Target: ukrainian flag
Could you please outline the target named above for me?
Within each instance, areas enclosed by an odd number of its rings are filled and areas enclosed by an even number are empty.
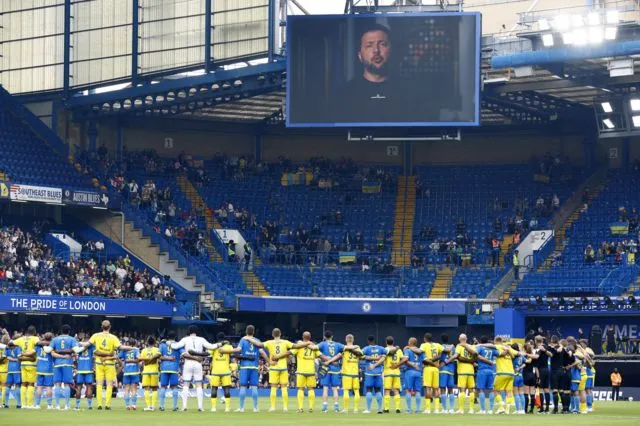
[[[612,234],[615,235],[627,235],[629,231],[629,223],[627,222],[614,222],[609,225]]]
[[[379,182],[371,183],[367,183],[363,182],[362,187],[362,193],[380,193],[381,189],[381,185]]]
[[[356,252],[350,251],[352,252],[340,251],[339,254],[339,261],[341,264],[346,263],[355,263],[356,261]]]

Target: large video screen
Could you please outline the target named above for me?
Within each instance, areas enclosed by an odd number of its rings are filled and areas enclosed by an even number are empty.
[[[427,14],[326,15],[289,16],[287,24],[287,90],[286,123],[288,127],[369,127],[394,126],[479,126],[480,42],[481,22],[479,13],[431,13]]]

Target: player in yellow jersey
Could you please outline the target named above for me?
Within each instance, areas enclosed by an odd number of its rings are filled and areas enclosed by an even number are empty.
[[[13,340],[13,344],[21,348],[22,353],[19,358],[21,362],[21,378],[22,382],[21,389],[21,404],[23,408],[32,408],[34,405],[34,386],[36,382],[36,353],[35,348],[40,339],[37,335],[35,326],[29,326],[26,331],[25,335]]]
[[[394,339],[391,335],[386,337],[386,345],[383,356],[375,363],[367,367],[371,370],[382,364],[384,365],[383,375],[384,377],[384,399],[383,406],[385,414],[390,412],[390,406],[391,396],[393,396],[396,413],[401,413],[400,404],[401,400],[400,396],[401,382],[399,365],[403,357],[403,353],[401,349],[394,345]]]
[[[96,390],[96,397],[98,401],[98,410],[102,410],[103,402],[106,410],[111,410],[112,389],[116,384],[116,371],[115,364],[117,356],[117,351],[121,349],[125,351],[133,350],[133,347],[122,345],[117,337],[110,333],[111,325],[108,320],[104,320],[101,325],[102,332],[93,334],[88,342],[79,342],[80,348],[94,347]],[[106,394],[105,396],[103,387],[106,381]]]
[[[432,342],[432,335],[426,332],[423,338],[424,342],[418,350],[412,349],[418,355],[424,354],[425,357],[423,361],[424,366],[423,371],[423,384],[425,395],[425,414],[431,414],[431,398],[433,398],[435,407],[435,412],[440,414],[440,388],[439,379],[440,369],[439,371],[440,360],[443,350],[443,346],[438,343]]]
[[[593,412],[593,391],[595,375],[595,354],[592,349],[588,345],[588,341],[585,339],[580,339],[579,342],[580,347],[582,348],[588,357],[585,361],[586,371],[586,379],[585,388],[586,398],[587,412]]]
[[[459,337],[459,344],[456,346],[455,351],[456,356],[459,394],[459,408],[458,413],[462,414],[464,410],[465,401],[467,397],[467,389],[469,392],[470,402],[469,413],[473,415],[473,403],[475,383],[474,370],[474,365],[475,359],[474,355],[467,350],[464,346],[467,342],[467,338],[466,334],[461,334]]]
[[[317,358],[322,358],[322,355],[316,345],[311,342],[311,332],[305,331],[302,336],[301,347],[297,349],[293,349],[278,355],[272,355],[271,359],[275,361],[294,355],[296,359],[296,379],[298,410],[299,413],[304,412],[304,392],[307,390],[309,407],[309,412],[313,412],[315,401],[316,373],[316,366],[315,362]]]
[[[211,372],[209,382],[211,389],[211,412],[217,412],[217,395],[219,387],[223,387],[225,412],[230,412],[230,390],[232,385],[231,374],[232,374],[230,356],[234,352],[234,348],[225,339],[225,334],[221,332],[216,335],[216,341],[222,345],[218,348],[213,350],[209,350],[211,357]]]
[[[8,398],[4,396],[8,394],[7,382],[8,370],[8,366],[9,362],[6,353],[6,344],[10,341],[8,333],[5,329],[0,329],[0,396],[0,408]]]
[[[273,328],[272,333],[273,339],[264,342],[265,348],[270,358],[269,367],[269,383],[271,388],[270,395],[270,412],[274,412],[276,409],[277,391],[280,387],[283,406],[283,412],[288,412],[288,389],[289,379],[287,357],[275,359],[275,357],[294,349],[298,349],[303,347],[307,347],[310,343],[304,343],[300,342],[295,344],[287,340],[281,338],[281,330],[277,328]]]
[[[142,386],[144,390],[145,406],[144,411],[154,411],[157,403],[157,396],[159,377],[159,358],[162,356],[156,344],[156,339],[152,336],[148,336],[146,343],[146,347],[141,351],[140,360],[143,364],[142,379]]]
[[[498,349],[499,353],[495,361],[496,374],[494,384],[494,391],[497,395],[504,391],[506,395],[506,401],[500,401],[497,413],[499,414],[505,412],[509,415],[509,409],[514,403],[513,387],[515,374],[513,364],[513,360],[520,355],[530,357],[534,354],[526,354],[517,351],[505,343],[502,337],[496,336],[494,339],[495,348]]]
[[[359,346],[354,344],[354,335],[348,334],[345,338],[345,345],[342,353],[339,353],[330,359],[323,362],[326,366],[342,358],[342,366],[341,373],[342,377],[343,399],[343,413],[348,413],[349,409],[350,395],[350,391],[354,392],[354,413],[358,413],[359,409],[360,397],[359,364],[360,359],[363,355],[362,351]]]

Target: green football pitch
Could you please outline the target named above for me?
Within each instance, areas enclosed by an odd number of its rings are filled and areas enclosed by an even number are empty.
[[[450,414],[444,415],[404,414],[351,414],[321,413],[319,400],[315,412],[296,413],[295,408],[295,398],[291,398],[289,413],[276,412],[272,413],[266,412],[268,401],[262,401],[260,413],[247,412],[239,413],[209,412],[206,401],[204,414],[196,411],[194,400],[190,400],[190,406],[188,412],[142,412],[141,407],[144,402],[142,398],[137,401],[141,404],[136,412],[126,412],[121,400],[114,400],[114,406],[111,411],[83,410],[78,412],[74,411],[22,410],[12,409],[0,409],[0,425],[17,425],[15,426],[57,424],[91,426],[135,425],[140,426],[184,426],[218,422],[235,426],[252,425],[332,425],[344,422],[350,425],[387,425],[391,423],[407,425],[423,425],[427,423],[470,426],[475,425],[486,426],[488,422],[493,425],[531,426],[550,425],[578,425],[582,426],[601,425],[640,425],[640,402],[604,402],[596,403],[594,412],[584,415],[464,415]],[[232,400],[232,406],[237,407],[237,400]]]

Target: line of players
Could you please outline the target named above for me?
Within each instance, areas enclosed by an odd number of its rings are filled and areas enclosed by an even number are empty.
[[[369,337],[367,347],[361,348],[354,344],[354,335],[346,335],[345,344],[334,342],[331,332],[325,332],[324,342],[313,344],[309,331],[304,333],[301,340],[295,343],[282,339],[280,329],[274,329],[271,340],[262,343],[254,337],[255,327],[248,326],[245,335],[235,349],[225,339],[224,334],[218,334],[216,344],[197,336],[197,328],[191,327],[187,336],[177,343],[173,332],[158,347],[154,338],[149,338],[144,349],[122,345],[110,331],[110,322],[104,321],[100,332],[79,341],[70,336],[70,328],[64,325],[58,337],[46,332],[40,340],[33,327],[29,327],[24,335],[11,342],[5,331],[0,344],[0,386],[4,403],[7,408],[10,394],[18,401],[18,407],[39,408],[42,397],[47,398],[47,408],[57,408],[68,409],[73,380],[74,358],[76,362],[76,409],[80,406],[80,389],[84,386],[88,408],[92,408],[94,378],[99,409],[110,409],[113,388],[116,384],[116,361],[123,365],[124,398],[127,409],[135,411],[140,381],[144,390],[146,410],[154,410],[160,400],[159,410],[164,410],[167,392],[173,395],[173,410],[178,411],[180,365],[182,359],[182,409],[186,410],[190,384],[194,384],[199,410],[203,410],[203,360],[211,356],[210,384],[212,389],[211,411],[217,411],[217,388],[223,388],[225,411],[230,411],[231,375],[237,359],[240,389],[238,412],[244,411],[246,397],[250,394],[253,400],[253,410],[258,411],[258,370],[260,357],[269,365],[270,411],[276,411],[277,393],[280,387],[284,412],[288,406],[288,358],[295,357],[298,412],[303,412],[305,393],[312,412],[315,402],[316,376],[320,377],[323,394],[322,411],[328,411],[329,391],[333,393],[334,410],[348,412],[353,395],[353,411],[357,413],[360,406],[360,368],[364,364],[365,413],[371,413],[374,397],[379,413],[389,413],[393,397],[395,411],[401,413],[401,390],[405,395],[406,412],[421,413],[423,400],[425,405],[424,413],[463,413],[469,399],[468,413],[472,413],[476,395],[480,406],[479,413],[508,413],[513,405],[516,413],[533,412],[536,388],[540,390],[540,412],[548,412],[553,399],[554,413],[558,413],[561,400],[563,412],[585,413],[591,410],[593,379],[595,374],[593,353],[584,341],[552,339],[548,345],[541,336],[521,347],[516,343],[508,345],[498,336],[491,342],[485,337],[476,345],[468,344],[466,335],[461,334],[457,345],[448,344],[448,336],[443,335],[440,343],[433,342],[430,334],[426,334],[420,347],[416,338],[411,338],[403,349],[396,345],[392,337],[387,338],[385,347],[376,345],[373,337]],[[342,411],[339,407],[339,387],[343,390]],[[456,389],[459,407],[455,411]]]

